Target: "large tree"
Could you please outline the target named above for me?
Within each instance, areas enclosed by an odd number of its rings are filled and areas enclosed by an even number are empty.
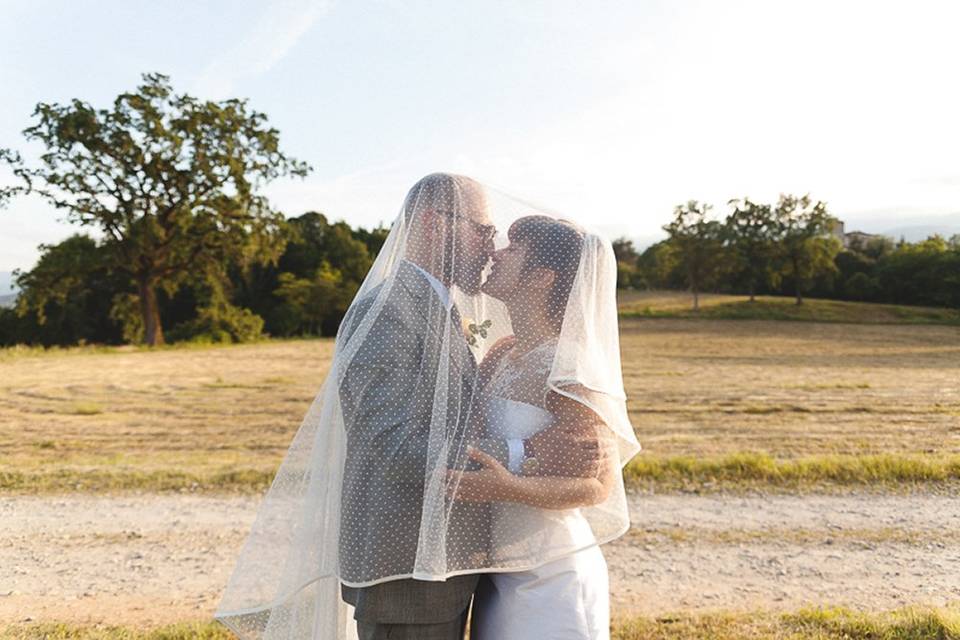
[[[691,200],[684,205],[677,206],[674,211],[674,221],[662,227],[669,235],[668,241],[672,248],[677,261],[685,276],[686,282],[694,296],[693,307],[694,311],[699,311],[699,293],[706,287],[714,283],[722,267],[724,251],[722,223],[708,218],[711,206]]]
[[[158,287],[171,294],[187,279],[202,273],[221,278],[226,263],[252,264],[273,261],[281,254],[285,240],[283,215],[272,209],[260,192],[266,183],[282,175],[304,176],[311,168],[279,151],[279,131],[268,126],[266,116],[249,108],[246,100],[203,101],[185,94],[175,94],[166,75],[146,74],[136,92],[119,94],[110,109],[98,109],[76,98],[67,104],[38,104],[33,114],[37,122],[23,132],[28,141],[39,142],[46,148],[37,166],[28,166],[17,152],[0,149],[0,159],[10,165],[21,183],[0,189],[0,203],[17,194],[36,193],[67,213],[67,220],[100,229],[112,267],[126,274],[135,284],[146,344],[155,345],[164,343],[157,298]]]
[[[732,211],[725,220],[725,229],[726,239],[736,265],[736,270],[741,279],[746,283],[751,302],[755,301],[756,291],[759,285],[775,284],[779,272],[776,267],[776,258],[778,249],[777,238],[777,226],[772,207],[768,204],[753,203],[749,198],[729,200]]]
[[[782,247],[783,274],[792,279],[794,285],[796,304],[802,305],[802,291],[809,286],[812,280],[819,275],[836,273],[835,257],[842,247],[840,241],[830,233],[836,220],[827,213],[826,204],[820,201],[813,202],[808,195],[798,197],[782,193],[774,210],[780,243]]]

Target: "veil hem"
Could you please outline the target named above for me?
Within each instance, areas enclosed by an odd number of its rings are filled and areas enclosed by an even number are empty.
[[[568,551],[550,556],[543,560],[535,563],[518,567],[504,568],[489,568],[482,570],[471,569],[449,572],[444,575],[419,573],[401,574],[364,582],[355,582],[340,580],[341,584],[354,588],[363,588],[386,582],[405,579],[412,579],[433,582],[443,582],[450,578],[464,575],[475,574],[479,575],[497,573],[508,573],[528,571],[562,558],[612,541],[624,535],[631,527],[628,521],[625,526],[621,527],[618,531],[588,544],[582,545]],[[236,633],[236,629],[224,620],[224,618],[253,614],[269,610],[289,600],[297,594],[318,580],[334,576],[334,574],[322,574],[314,577],[287,594],[264,605],[232,611],[215,612],[213,617],[227,626]]]

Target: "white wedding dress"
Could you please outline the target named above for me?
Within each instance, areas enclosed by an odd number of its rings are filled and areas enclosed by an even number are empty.
[[[578,509],[550,510],[514,503],[492,503],[491,548],[495,550],[499,566],[509,566],[513,558],[533,557],[529,550],[534,547],[556,558],[544,564],[515,571],[485,574],[473,603],[471,640],[528,640],[532,638],[548,638],[552,640],[607,640],[609,636],[609,591],[607,565],[588,522]],[[544,408],[546,382],[557,341],[551,340],[519,357],[504,356],[485,389],[484,398],[488,437],[508,439],[526,439],[549,425],[553,417]]]

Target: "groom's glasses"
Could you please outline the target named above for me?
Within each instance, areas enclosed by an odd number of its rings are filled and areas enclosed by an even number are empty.
[[[497,230],[495,225],[480,223],[465,216],[459,212],[447,210],[442,210],[441,213],[452,218],[458,218],[464,220],[470,224],[478,235],[485,241],[491,240],[496,236]]]

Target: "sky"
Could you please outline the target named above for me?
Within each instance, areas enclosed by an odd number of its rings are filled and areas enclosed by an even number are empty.
[[[773,200],[780,192],[807,193],[828,203],[831,213],[865,228],[960,213],[960,84],[955,80],[960,53],[960,2],[942,1],[779,0],[485,1],[430,2],[417,0],[137,1],[0,0],[0,147],[16,148],[32,159],[41,151],[22,139],[35,105],[79,99],[105,108],[119,92],[135,89],[145,71],[168,73],[176,90],[207,99],[246,98],[281,131],[281,148],[315,168],[306,180],[283,179],[266,187],[271,203],[291,217],[312,209],[363,227],[392,222],[408,187],[424,174],[439,170],[463,173],[596,227],[611,236],[627,235],[641,242],[660,237],[674,206],[691,198],[712,203],[721,214],[732,197]],[[0,271],[32,267],[41,243],[54,243],[82,229],[36,198],[23,198],[0,211]]]

